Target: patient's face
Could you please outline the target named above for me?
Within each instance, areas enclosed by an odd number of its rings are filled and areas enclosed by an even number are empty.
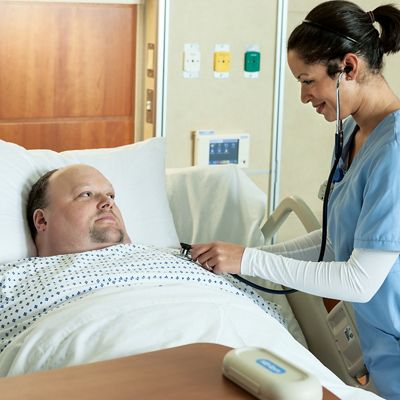
[[[53,174],[50,179],[47,193],[48,207],[42,210],[44,223],[39,226],[36,243],[38,248],[39,256],[46,256],[87,251],[101,248],[120,243],[130,243],[120,210],[115,203],[115,194],[111,183],[96,169],[86,165],[74,165],[60,170]]]

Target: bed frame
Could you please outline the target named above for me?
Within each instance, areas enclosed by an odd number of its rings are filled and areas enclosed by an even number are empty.
[[[310,351],[326,366],[347,384],[369,390],[377,394],[376,388],[368,378],[368,372],[365,366],[361,351],[358,332],[355,322],[354,314],[350,304],[342,301],[336,303],[332,309],[326,307],[326,302],[323,298],[300,292],[288,294],[287,298],[306,339]],[[262,228],[266,244],[270,243],[273,237],[290,214],[294,213],[308,232],[321,228],[320,224],[314,214],[304,201],[298,197],[292,196],[284,199],[270,216],[266,218]]]

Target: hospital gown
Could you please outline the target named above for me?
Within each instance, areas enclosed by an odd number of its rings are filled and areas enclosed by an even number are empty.
[[[141,245],[128,244],[108,247],[103,249],[80,253],[46,257],[34,257],[20,260],[16,262],[0,265],[0,353],[14,340],[43,316],[63,306],[104,288],[117,287],[128,287],[143,286],[188,285],[194,288],[207,286],[250,299],[287,328],[287,321],[282,316],[278,305],[264,300],[251,288],[241,283],[231,276],[218,276],[205,270],[194,263],[176,256],[179,252],[172,249],[163,250]]]

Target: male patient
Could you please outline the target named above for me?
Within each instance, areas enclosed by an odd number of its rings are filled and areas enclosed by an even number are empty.
[[[131,243],[125,227],[121,213],[115,202],[115,194],[111,183],[96,169],[90,166],[82,164],[76,164],[71,166],[49,171],[34,184],[30,193],[27,206],[27,217],[31,233],[34,240],[40,257],[82,252],[98,249],[117,244]]]
[[[32,188],[28,201],[27,214],[31,232],[36,245],[39,257],[30,257],[0,266],[0,355],[6,350],[12,360],[20,346],[25,346],[20,354],[29,354],[33,371],[51,365],[63,366],[79,362],[97,360],[99,351],[104,351],[102,359],[127,354],[125,344],[129,342],[129,353],[194,341],[221,335],[208,327],[201,331],[187,329],[199,315],[216,307],[215,316],[220,315],[222,305],[229,304],[229,314],[234,302],[238,302],[237,311],[256,308],[255,315],[263,311],[285,324],[275,305],[266,302],[253,291],[230,276],[217,276],[189,261],[178,257],[178,249],[162,249],[131,243],[120,212],[115,203],[115,194],[111,183],[96,169],[86,165],[76,164],[46,173]],[[147,323],[135,320],[137,315],[146,317],[144,321],[154,322],[146,319],[153,311],[170,325],[169,336],[162,330],[147,332]],[[47,338],[48,330],[42,327],[49,326],[60,317],[67,328],[51,330],[51,344]],[[33,345],[42,330],[46,333],[46,342],[41,345]],[[81,334],[83,324],[88,329],[90,340],[83,340]],[[180,340],[183,331],[187,335],[189,331],[193,333],[193,337]],[[192,320],[184,316],[190,304]],[[180,320],[181,327],[177,333],[173,322]],[[180,303],[184,312],[174,312]],[[125,340],[114,340],[119,335],[124,335]],[[22,370],[25,371],[25,360],[22,355]],[[136,329],[144,329],[142,334],[137,334]],[[220,326],[211,319],[211,326]],[[232,334],[228,323],[227,336]],[[68,362],[63,356],[73,357]],[[0,363],[0,375],[4,364]],[[138,342],[130,337],[139,337]],[[28,349],[32,343],[32,352]],[[81,357],[84,349],[86,355]]]

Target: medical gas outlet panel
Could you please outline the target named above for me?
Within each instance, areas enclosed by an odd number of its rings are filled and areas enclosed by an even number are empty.
[[[213,57],[213,66],[212,66],[214,78],[221,79],[225,79],[230,77],[232,60],[233,59],[230,44],[216,44],[214,48]],[[183,78],[199,78],[201,67],[201,54],[199,44],[195,43],[189,43],[184,45],[183,54]],[[251,44],[241,51],[241,55],[236,62],[241,62],[243,66],[243,74],[245,78],[258,78],[260,70],[260,49],[259,45]]]
[[[202,166],[209,165],[213,165],[236,164],[240,167],[245,168],[249,166],[250,135],[248,133],[228,134],[218,134],[211,130],[199,130],[194,132],[193,138],[194,142],[194,165],[198,165]]]

